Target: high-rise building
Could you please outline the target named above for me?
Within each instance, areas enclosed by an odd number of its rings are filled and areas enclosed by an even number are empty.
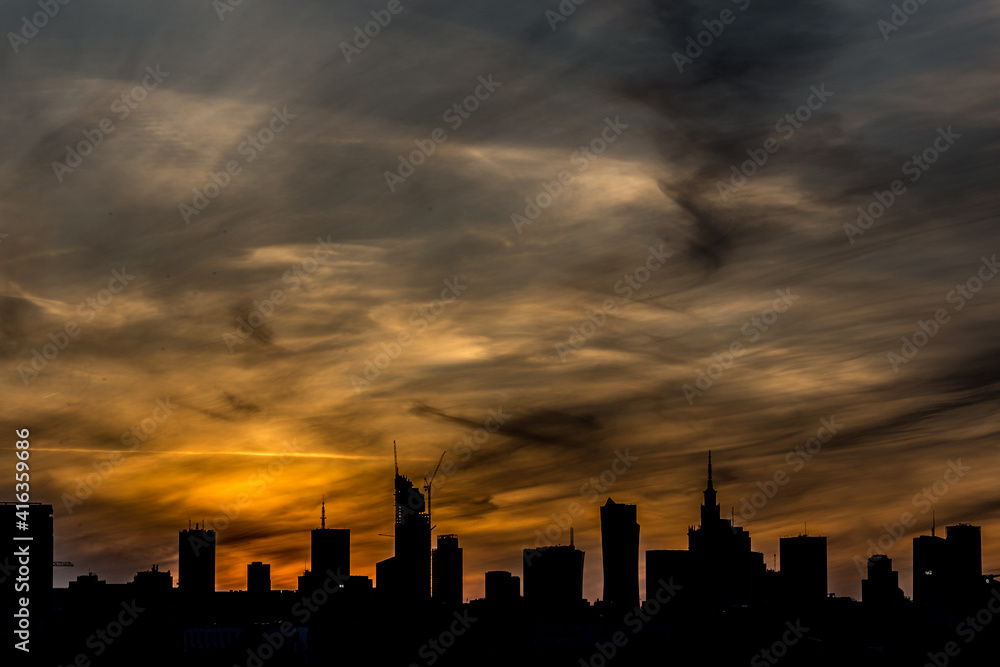
[[[950,546],[945,539],[933,534],[929,536],[924,535],[913,538],[913,601],[922,604],[939,604],[944,600],[950,586],[950,580],[953,576],[950,555]]]
[[[399,602],[417,602],[430,600],[431,541],[430,518],[426,511],[424,495],[416,488],[408,478],[400,474],[397,463],[395,467],[394,488],[395,522],[394,526],[395,550],[394,556],[376,564],[377,589],[382,595]]]
[[[523,550],[523,576],[525,601],[535,606],[545,608],[573,606],[583,601],[583,586],[584,552],[575,548],[572,543],[568,546],[554,546]]]
[[[801,603],[813,603],[822,601],[827,595],[827,538],[823,536],[814,536],[800,535],[796,537],[783,537],[779,539],[781,566],[781,578],[787,599]]]
[[[180,530],[179,538],[178,588],[183,592],[190,595],[205,595],[213,593],[215,588],[216,534],[214,530],[205,530],[196,524],[194,529]]]
[[[618,607],[630,609],[638,606],[639,602],[638,566],[639,556],[639,533],[640,527],[637,521],[637,510],[635,505],[616,503],[609,497],[605,505],[600,509],[604,587],[604,601]]]
[[[321,579],[329,576],[328,572],[339,574],[346,578],[350,575],[350,529],[326,529],[325,498],[322,503],[321,516],[321,528],[311,530],[311,569],[315,576]]]
[[[981,527],[967,524],[958,524],[946,527],[946,539],[950,546],[955,576],[959,584],[971,581],[978,581],[982,574],[982,554]]]
[[[913,541],[913,598],[916,603],[937,605],[953,603],[965,605],[977,603],[979,595],[985,592],[986,580],[982,574],[981,527],[965,524],[957,524],[946,528],[946,539],[937,537],[932,523],[932,535],[915,537]]]
[[[697,528],[690,528],[688,533],[693,569],[688,599],[720,608],[749,604],[760,596],[765,569],[762,553],[752,551],[750,536],[742,527],[737,527],[731,520],[721,518],[721,512],[713,482],[711,451],[708,455],[708,478],[701,511],[701,525]]]
[[[463,550],[458,545],[458,538],[454,535],[439,535],[437,539],[437,548],[432,551],[432,596],[435,600],[448,605],[457,606],[462,604],[463,598]]]
[[[247,589],[248,593],[256,595],[269,593],[271,589],[270,564],[266,564],[256,561],[247,565]]]

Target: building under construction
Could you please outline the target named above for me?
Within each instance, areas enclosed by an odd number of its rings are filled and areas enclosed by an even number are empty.
[[[395,465],[394,490],[395,520],[394,529],[394,556],[376,564],[377,589],[389,599],[397,601],[416,602],[430,600],[431,564],[431,532],[430,517],[424,495],[408,478],[400,474],[396,458]],[[394,443],[394,460],[396,454]]]

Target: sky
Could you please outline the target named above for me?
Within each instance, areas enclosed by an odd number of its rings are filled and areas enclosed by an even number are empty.
[[[244,589],[247,562],[270,562],[274,588],[295,588],[325,496],[328,526],[351,529],[353,573],[375,578],[375,562],[392,556],[393,441],[398,444],[400,472],[421,485],[445,452],[433,489],[433,534],[457,534],[465,553],[465,597],[481,597],[485,570],[521,571],[521,549],[574,541],[585,553],[584,594],[602,598],[599,507],[609,498],[638,506],[642,550],[687,548],[686,528],[697,523],[709,449],[720,503],[774,567],[780,536],[827,535],[830,593],[860,598],[860,563],[872,552],[887,552],[911,594],[911,538],[960,521],[982,526],[984,571],[1000,572],[998,298],[997,161],[1000,137],[996,4],[962,0],[947,3],[704,1],[482,2],[478,0],[71,2],[59,6],[15,0],[0,9],[5,42],[0,51],[0,346],[4,466],[14,467],[14,429],[30,429],[31,499],[54,506],[57,568],[56,586],[90,571],[118,583],[155,564],[176,574],[178,531],[203,520],[218,532],[217,587]],[[4,475],[2,496],[13,500],[12,475]]]

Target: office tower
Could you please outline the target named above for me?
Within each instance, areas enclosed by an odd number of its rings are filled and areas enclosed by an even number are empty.
[[[580,603],[583,599],[583,584],[584,552],[576,549],[572,543],[568,546],[555,546],[523,550],[523,568],[524,598],[526,602],[541,608],[566,607]]]
[[[454,535],[440,535],[437,539],[437,547],[432,553],[432,597],[437,601],[454,606],[462,605],[463,597],[463,550],[458,545],[458,538]]]
[[[639,542],[639,528],[636,506],[616,503],[609,497],[605,505],[600,508],[604,586],[604,600],[612,605],[630,609],[638,606],[639,600],[638,578]]]
[[[346,578],[350,575],[350,529],[326,529],[325,504],[325,498],[322,503],[321,516],[321,528],[311,530],[311,568],[313,575],[321,581],[326,577],[330,576],[328,572],[339,574]]]
[[[982,574],[982,558],[981,527],[967,524],[959,524],[946,527],[946,533],[951,571],[948,596],[954,603],[964,606],[980,604],[979,598],[986,590],[986,581]]]
[[[946,538],[951,552],[955,576],[958,581],[963,582],[980,579],[982,572],[982,560],[981,527],[967,524],[958,524],[946,527]]]
[[[811,603],[820,602],[827,597],[827,539],[823,536],[812,536],[800,535],[796,537],[784,537],[779,539],[781,566],[781,578],[787,599],[801,603]]]
[[[519,599],[521,594],[520,587],[520,577],[514,576],[509,571],[489,571],[485,573],[485,600],[492,602],[508,602]]]
[[[212,530],[205,530],[196,524],[194,529],[180,530],[179,540],[178,588],[187,595],[207,595],[213,593],[215,589],[215,563],[216,533]]]
[[[953,576],[950,554],[950,546],[946,540],[933,534],[933,529],[931,537],[924,535],[913,538],[913,602],[923,604],[939,604],[944,601]]]
[[[898,572],[892,569],[892,560],[884,554],[875,554],[868,559],[867,568],[867,579],[862,580],[862,602],[869,605],[882,606],[903,602],[903,592],[898,586]]]
[[[264,594],[271,591],[270,565],[255,561],[247,565],[247,591],[252,594]]]

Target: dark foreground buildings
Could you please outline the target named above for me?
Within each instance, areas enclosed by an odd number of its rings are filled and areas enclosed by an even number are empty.
[[[751,550],[750,535],[741,527],[736,527],[730,519],[723,519],[713,482],[711,457],[709,453],[707,484],[701,509],[701,524],[688,530],[688,551],[666,550],[646,551],[646,577],[647,599],[653,597],[660,581],[674,580],[685,588],[681,598],[686,605],[721,609],[733,606],[745,606],[763,600],[765,569],[763,554]]]
[[[768,571],[745,530],[722,517],[710,466],[698,527],[689,528],[687,550],[648,550],[645,559],[646,600],[639,600],[638,509],[608,498],[600,513],[605,592],[602,602],[591,605],[583,596],[585,554],[570,537],[570,545],[540,546],[521,551],[523,581],[506,570],[486,572],[485,598],[463,603],[463,551],[455,535],[439,534],[434,551],[430,547],[430,523],[423,496],[397,469],[394,479],[395,555],[378,565],[377,587],[368,577],[351,576],[350,531],[326,528],[324,503],[319,527],[301,539],[311,550],[311,570],[300,578],[297,590],[272,590],[268,563],[247,564],[247,591],[214,591],[217,534],[203,526],[180,531],[178,588],[171,573],[154,565],[123,584],[109,583],[92,574],[81,575],[65,589],[52,589],[52,527],[50,506],[30,506],[30,530],[20,534],[10,505],[2,505],[4,540],[32,536],[39,567],[31,573],[33,655],[14,655],[10,640],[2,664],[75,665],[105,667],[134,664],[254,667],[359,664],[411,667],[542,665],[546,667],[626,667],[657,664],[769,665],[931,665],[935,667],[995,664],[1000,628],[1000,584],[983,575],[980,528],[963,524],[947,527],[947,537],[921,536],[914,539],[914,603],[903,598],[891,560],[884,553],[870,556],[861,602],[827,595],[827,538],[810,535],[781,538],[781,571]],[[9,639],[17,622],[12,583],[17,583],[17,565],[6,561],[0,570]]]

